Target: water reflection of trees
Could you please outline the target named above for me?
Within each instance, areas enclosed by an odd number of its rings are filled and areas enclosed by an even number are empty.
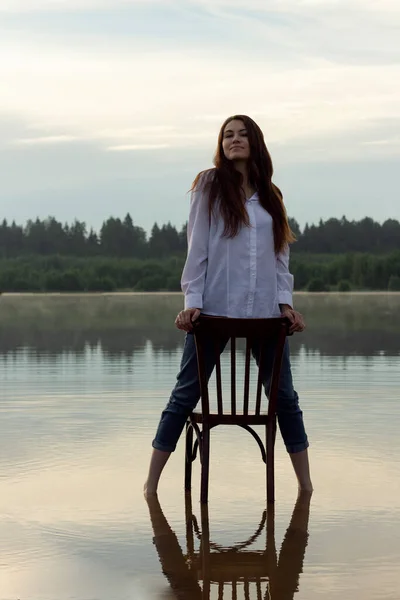
[[[182,296],[178,295],[142,295],[2,296],[0,304],[0,355],[8,356],[24,348],[33,356],[56,357],[67,352],[80,356],[92,348],[99,348],[108,358],[131,357],[137,352],[142,352],[150,341],[155,353],[173,352],[183,346],[184,334],[174,327],[175,316],[182,306]],[[300,295],[295,298],[296,307],[306,316],[307,328],[304,334],[291,337],[292,354],[296,355],[302,350],[309,354],[317,352],[329,356],[371,356],[380,353],[391,356],[400,354],[400,323],[397,317],[400,306],[400,295],[343,295],[324,294],[320,295]]]
[[[42,330],[37,328],[10,326],[0,328],[0,356],[10,356],[25,348],[31,356],[53,358],[69,352],[81,357],[89,350],[99,348],[107,358],[133,357],[137,352],[143,352],[150,341],[154,354],[175,352],[183,346],[184,334],[172,327],[164,329],[147,325],[127,328],[63,329],[54,328]],[[387,328],[375,329],[371,327],[361,330],[342,329],[329,327],[319,328],[309,327],[305,334],[293,336],[290,340],[292,355],[296,356],[301,351],[308,353],[319,353],[324,356],[371,356],[379,354],[395,356],[400,354],[400,337],[398,333]]]

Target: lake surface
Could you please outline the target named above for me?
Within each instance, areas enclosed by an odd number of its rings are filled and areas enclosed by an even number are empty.
[[[399,600],[400,591],[400,294],[296,295],[296,306],[305,316],[308,330],[291,338],[292,368],[310,442],[310,458],[315,492],[310,502],[296,503],[296,482],[279,433],[276,446],[276,501],[274,514],[265,515],[265,474],[257,446],[244,430],[217,428],[212,437],[209,509],[201,514],[199,500],[199,467],[194,467],[191,511],[183,491],[184,459],[183,438],[168,465],[160,487],[159,502],[148,507],[141,494],[158,417],[168,399],[179,365],[184,335],[172,326],[183,299],[173,295],[0,296],[0,600],[164,600],[201,598],[203,571],[197,562],[201,538],[213,566],[209,598],[247,600],[348,600]],[[191,535],[185,517],[193,512],[198,535]],[[216,582],[230,575],[231,583],[224,587]]]

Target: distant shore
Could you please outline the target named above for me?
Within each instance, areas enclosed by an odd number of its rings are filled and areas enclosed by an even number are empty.
[[[51,297],[81,297],[118,296],[133,296],[137,297],[146,296],[183,296],[182,292],[171,292],[167,291],[155,292],[116,291],[115,291],[111,292],[5,292],[0,294],[0,297],[38,297],[42,296]],[[395,296],[400,295],[400,291],[354,291],[352,290],[347,292],[331,291],[318,292],[300,291],[294,292],[294,296],[362,296]]]

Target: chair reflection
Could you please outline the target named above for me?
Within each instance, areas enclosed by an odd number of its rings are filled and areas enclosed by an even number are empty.
[[[207,505],[200,505],[201,515],[201,527],[192,511],[191,497],[188,493],[185,498],[186,520],[186,535],[187,553],[183,553],[177,537],[166,520],[157,498],[150,499],[148,503],[154,535],[154,541],[164,573],[169,582],[173,594],[172,598],[184,600],[293,600],[298,587],[308,540],[308,529],[310,506],[310,495],[300,495],[297,500],[278,556],[275,541],[275,521],[273,504],[264,512],[256,531],[245,541],[226,548],[210,540],[210,526]],[[251,549],[252,545],[264,538],[262,549]]]

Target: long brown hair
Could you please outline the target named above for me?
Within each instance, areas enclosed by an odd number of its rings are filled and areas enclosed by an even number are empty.
[[[296,238],[290,228],[281,191],[272,183],[273,167],[271,158],[267,149],[261,129],[250,117],[243,115],[236,115],[228,118],[223,124],[219,133],[218,144],[214,159],[215,168],[198,174],[192,185],[192,190],[196,188],[200,179],[204,175],[205,186],[209,195],[209,208],[210,218],[218,202],[220,212],[225,224],[224,235],[228,237],[235,237],[238,233],[241,226],[250,226],[248,215],[245,207],[243,189],[243,176],[234,167],[234,163],[225,157],[222,145],[225,128],[232,120],[239,120],[243,122],[246,129],[250,148],[250,157],[248,161],[248,173],[249,183],[257,190],[260,204],[271,215],[273,222],[274,245],[276,254],[282,251],[287,244],[294,242]]]

